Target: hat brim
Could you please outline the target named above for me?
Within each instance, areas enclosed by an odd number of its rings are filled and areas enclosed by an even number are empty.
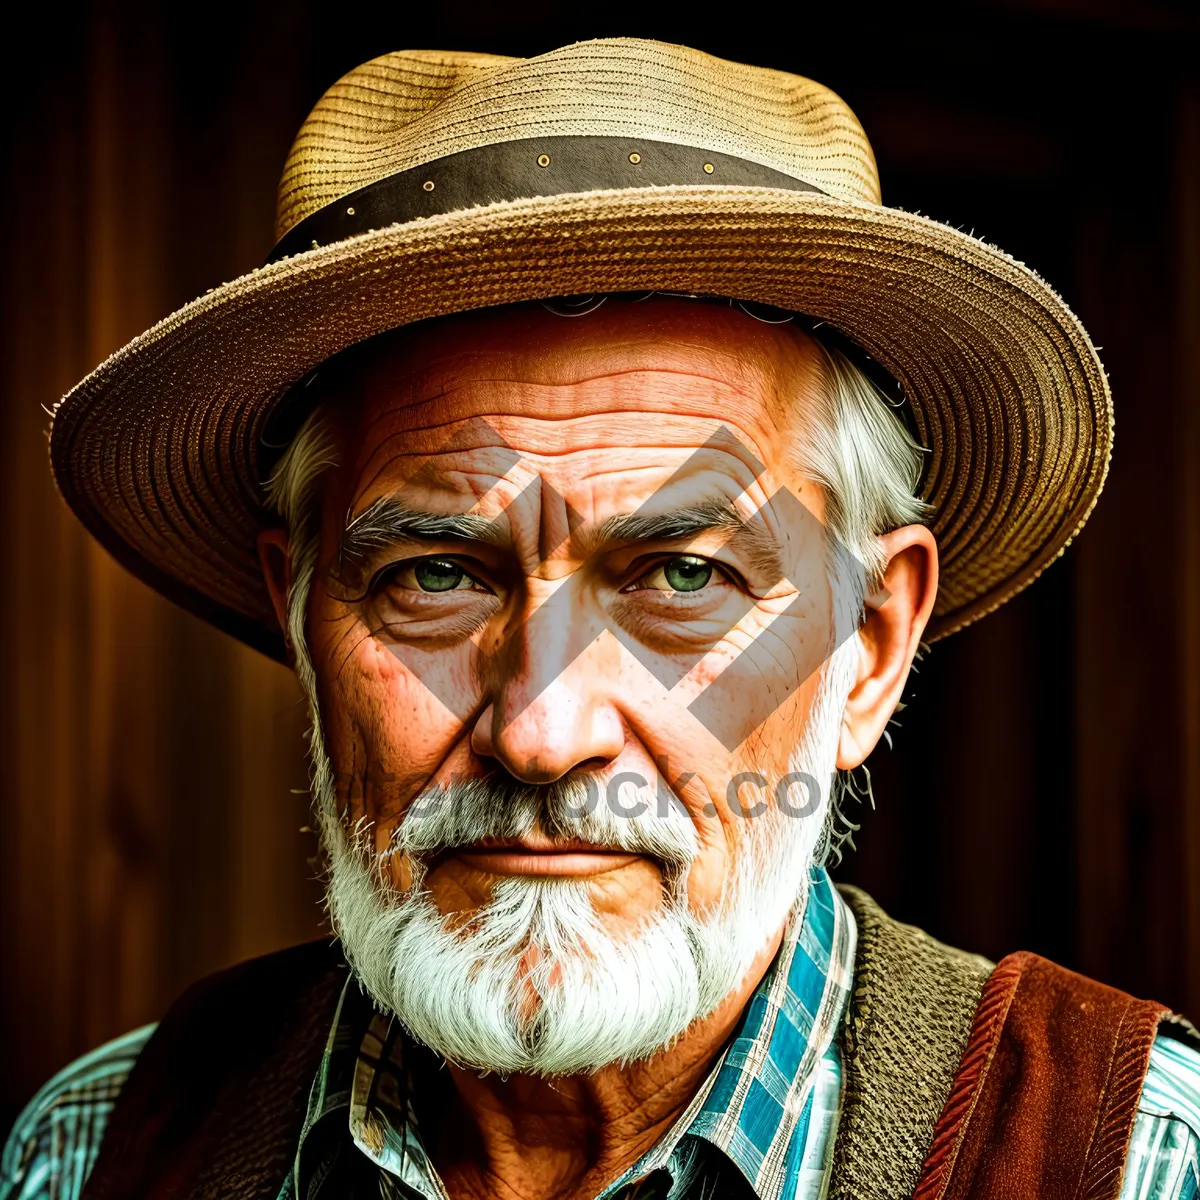
[[[125,567],[180,605],[274,658],[285,660],[283,642],[259,568],[255,537],[269,519],[258,481],[260,432],[273,404],[310,369],[352,344],[415,321],[486,306],[590,292],[660,290],[722,295],[789,308],[830,323],[877,360],[901,383],[929,458],[923,485],[940,551],[941,587],[927,639],[941,638],[987,613],[1025,587],[1062,552],[1085,520],[1103,485],[1114,421],[1107,380],[1088,335],[1062,300],[1027,267],[976,238],[912,213],[810,193],[751,187],[685,186],[539,197],[459,211],[386,228],[264,266],[189,303],[117,352],[73,389],[56,408],[49,447],[60,492],[87,528]]]

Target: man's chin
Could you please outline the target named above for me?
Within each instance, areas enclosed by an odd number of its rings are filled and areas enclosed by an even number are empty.
[[[608,1064],[648,1058],[676,1039],[699,1014],[699,981],[685,932],[678,930],[616,944],[598,935],[594,925],[580,938],[578,931],[560,930],[552,950],[545,939],[519,938],[502,953],[487,953],[494,930],[451,933],[426,912],[403,931],[394,923],[366,940],[343,934],[346,955],[375,1004],[397,1017],[417,1040],[450,1062],[475,1071],[555,1077],[592,1073]],[[385,961],[379,935],[391,941]]]
[[[377,887],[377,874],[360,853],[331,854],[329,908],[348,960],[377,1006],[395,1015],[416,1039],[452,1063],[482,1071],[555,1077],[593,1073],[606,1065],[647,1059],[675,1041],[694,1021],[708,1015],[744,975],[748,948],[731,926],[699,922],[682,907],[669,904],[637,926],[610,932],[595,906],[594,880],[512,879],[498,882],[487,902],[456,927],[439,910],[424,883],[401,895]]]

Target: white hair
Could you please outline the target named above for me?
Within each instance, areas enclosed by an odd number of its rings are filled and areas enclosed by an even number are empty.
[[[815,339],[821,385],[810,400],[813,408],[806,433],[795,450],[800,469],[821,487],[825,501],[824,522],[831,541],[848,549],[864,567],[868,583],[877,583],[885,564],[878,538],[880,534],[925,520],[930,507],[915,495],[921,478],[923,451],[900,419],[897,409],[866,373],[840,352]]]
[[[292,652],[296,673],[306,695],[315,692],[315,678],[306,643],[306,617],[308,600],[318,560],[320,523],[319,482],[324,472],[338,463],[335,441],[326,413],[319,408],[310,414],[271,473],[266,488],[267,502],[283,520],[288,531],[288,551],[291,568],[291,582],[287,599],[287,625],[285,637]]]
[[[319,407],[307,420],[269,478],[268,499],[288,527],[292,569],[287,632],[297,674],[310,703],[314,804],[329,865],[327,896],[332,922],[356,975],[377,1004],[398,1016],[416,1037],[447,1058],[479,1069],[561,1076],[642,1058],[665,1046],[729,995],[790,911],[805,904],[809,868],[839,847],[837,788],[821,788],[819,807],[802,820],[770,807],[748,827],[744,845],[717,907],[705,915],[689,912],[684,889],[696,839],[689,819],[631,818],[596,827],[596,818],[556,821],[563,835],[651,853],[666,864],[663,905],[625,938],[613,938],[595,916],[584,881],[516,878],[499,880],[489,901],[462,930],[450,930],[423,885],[422,854],[432,844],[461,844],[496,834],[501,819],[510,837],[526,831],[540,817],[535,805],[493,804],[485,782],[442,814],[450,826],[398,827],[391,850],[404,850],[414,864],[413,884],[402,894],[391,887],[368,830],[348,828],[338,808],[319,712],[316,680],[305,638],[306,612],[319,550],[319,479],[336,460],[336,443],[328,414]],[[846,547],[858,562],[836,553],[830,564],[837,648],[826,663],[800,745],[791,754],[788,769],[824,781],[833,779],[842,711],[856,675],[859,646],[856,632],[865,594],[884,566],[877,535],[923,517],[926,508],[914,495],[922,453],[873,382],[839,352],[820,346],[821,387],[799,455],[802,468],[824,491],[829,545]],[[533,968],[517,969],[531,947],[538,951]]]

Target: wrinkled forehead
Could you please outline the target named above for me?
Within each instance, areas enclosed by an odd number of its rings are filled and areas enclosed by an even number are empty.
[[[707,465],[744,477],[777,471],[801,433],[816,388],[817,354],[811,339],[792,325],[769,325],[729,306],[657,298],[639,302],[617,300],[585,315],[565,316],[536,304],[489,310],[423,323],[374,341],[340,369],[337,387],[343,481],[351,510],[413,474],[478,491],[463,475],[503,476],[515,455],[537,464],[539,472],[571,478],[596,470],[596,464],[671,462],[700,450]]]

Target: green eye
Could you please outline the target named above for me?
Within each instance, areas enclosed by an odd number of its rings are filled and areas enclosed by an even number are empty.
[[[713,566],[708,560],[693,556],[676,556],[666,561],[663,568],[664,577],[671,588],[676,591],[685,592],[700,590],[710,581],[713,573]]]
[[[465,578],[465,571],[451,560],[425,559],[414,565],[413,572],[416,581],[421,590],[428,592],[442,592],[457,589]]]

